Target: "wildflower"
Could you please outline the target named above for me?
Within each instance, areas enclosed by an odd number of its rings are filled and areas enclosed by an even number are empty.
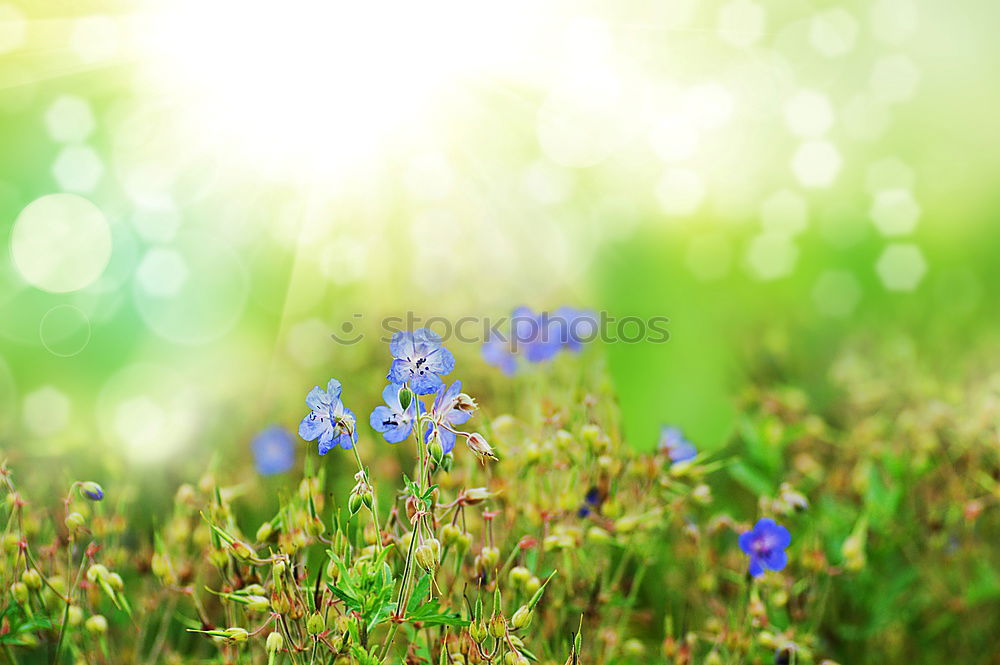
[[[666,453],[673,464],[689,461],[697,456],[697,450],[693,444],[685,438],[679,428],[671,426],[662,427],[659,445],[659,450]]]
[[[81,483],[80,487],[80,491],[83,496],[93,501],[101,501],[104,497],[104,493],[102,487],[98,484],[89,480],[88,482]]]
[[[335,379],[330,379],[325,392],[318,385],[312,389],[305,400],[311,411],[301,422],[299,428],[299,436],[308,442],[318,439],[319,455],[325,455],[337,445],[346,450],[350,450],[357,439],[355,427],[356,420],[353,412],[346,408],[340,400],[341,384]]]
[[[425,440],[429,442],[435,433],[439,439],[444,453],[450,453],[454,448],[456,437],[453,426],[461,425],[468,421],[472,414],[467,408],[460,408],[460,405],[466,404],[471,398],[461,393],[462,385],[461,381],[455,381],[449,388],[443,384],[438,388],[436,397],[430,412],[435,424],[434,428],[425,433]]]
[[[371,427],[382,435],[386,442],[393,444],[401,442],[409,436],[416,420],[419,401],[411,398],[405,408],[400,401],[401,384],[391,383],[383,390],[382,397],[387,406],[378,406],[371,413],[369,422]]]
[[[605,498],[598,487],[594,486],[589,489],[584,498],[584,502],[577,511],[577,516],[580,518],[588,517],[592,511],[599,510],[601,504]]]
[[[546,314],[535,315],[530,308],[521,306],[512,311],[507,335],[489,336],[482,347],[482,354],[487,363],[500,369],[510,376],[517,371],[517,355],[522,354],[530,363],[538,363],[547,360],[557,353],[560,347],[558,336],[550,334],[555,331],[550,329],[550,323]]]
[[[549,333],[557,335],[557,340],[562,347],[573,352],[579,352],[584,344],[592,340],[597,336],[598,326],[597,318],[593,312],[564,306],[556,309],[549,317],[550,324]]]
[[[395,332],[389,346],[394,359],[387,376],[388,381],[397,384],[408,383],[416,395],[427,395],[435,392],[443,384],[441,376],[449,374],[454,368],[455,362],[454,356],[447,349],[443,348],[440,336],[428,329],[424,328],[411,332]]]
[[[256,468],[260,475],[265,476],[280,474],[289,470],[294,465],[294,445],[287,431],[283,427],[273,426],[265,429],[258,433],[251,443],[251,447]]]
[[[783,570],[787,564],[787,555],[785,551],[791,541],[790,533],[786,528],[778,525],[772,519],[760,519],[755,525],[752,530],[739,535],[739,545],[742,551],[750,556],[749,571],[753,577],[761,576],[766,569],[777,572]]]

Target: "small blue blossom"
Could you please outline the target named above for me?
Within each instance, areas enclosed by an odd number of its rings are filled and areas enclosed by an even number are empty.
[[[307,396],[306,402],[311,411],[300,423],[298,432],[300,437],[307,441],[318,440],[319,455],[325,455],[337,445],[346,450],[351,449],[357,440],[355,414],[344,406],[340,398],[341,392],[341,383],[335,379],[329,379],[326,392],[316,385]]]
[[[454,369],[455,360],[451,352],[443,348],[440,336],[428,329],[424,328],[411,332],[397,332],[393,335],[390,345],[390,350],[394,358],[387,376],[389,382],[399,384],[408,383],[415,394],[426,395],[434,393],[443,383],[442,376],[449,374]]]
[[[449,387],[442,385],[438,390],[437,395],[431,409],[430,414],[436,426],[425,432],[425,440],[429,441],[435,432],[439,437],[444,453],[448,454],[453,450],[456,440],[456,434],[448,429],[465,423],[471,418],[475,405],[471,398],[461,393],[462,385],[461,381],[456,381]]]
[[[288,432],[283,427],[271,426],[258,433],[251,443],[251,447],[256,468],[260,475],[265,476],[280,474],[287,471],[293,466],[295,457],[294,450],[295,446]]]
[[[667,454],[673,464],[689,461],[697,456],[697,449],[693,444],[685,438],[679,428],[671,426],[662,427],[659,445],[659,449]]]
[[[749,556],[749,573],[755,577],[762,575],[765,570],[769,570],[777,572],[783,570],[787,564],[787,556],[785,549],[790,545],[791,539],[789,531],[784,527],[776,524],[773,519],[759,519],[752,530],[740,535],[738,540],[741,550]]]
[[[586,494],[584,498],[584,502],[577,511],[578,518],[586,518],[594,511],[599,509],[604,499],[598,487],[591,487]]]
[[[509,376],[517,371],[517,358],[522,357],[531,364],[538,364],[550,360],[561,350],[579,351],[583,345],[596,337],[598,330],[597,317],[591,312],[563,306],[551,313],[534,313],[530,308],[522,306],[512,311],[508,333],[488,336],[482,348],[483,357],[488,364],[499,368]]]
[[[573,352],[579,352],[585,343],[590,342],[598,336],[598,323],[596,315],[592,312],[564,306],[557,309],[549,316],[551,332],[555,334],[562,347]]]
[[[398,443],[406,439],[412,430],[417,416],[417,411],[420,401],[413,397],[405,411],[401,405],[399,395],[402,384],[390,384],[383,390],[382,397],[387,406],[377,406],[371,414],[369,422],[371,427],[382,434],[387,443],[393,444]]]

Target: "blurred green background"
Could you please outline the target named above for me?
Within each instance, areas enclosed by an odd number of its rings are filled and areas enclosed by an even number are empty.
[[[603,344],[632,446],[652,448],[660,423],[679,422],[705,448],[722,445],[733,425],[733,399],[748,372],[766,370],[768,353],[787,354],[802,386],[822,397],[829,358],[847,340],[904,336],[928,363],[955,372],[969,348],[989,348],[997,318],[997,195],[992,176],[1000,165],[996,31],[1000,6],[989,1],[757,2],[750,0],[642,2],[369,3],[136,1],[0,2],[0,218],[6,250],[0,257],[0,447],[31,460],[109,464],[147,476],[203,466],[207,450],[242,451],[253,432],[274,421],[294,428],[308,388],[339,376],[350,406],[362,414],[377,402],[388,351],[375,343],[384,316],[502,316],[521,303],[542,310],[568,304],[625,316],[669,316],[669,343]],[[505,380],[481,361],[476,343],[448,343],[489,410],[502,413]],[[359,345],[338,345],[329,337],[347,323],[368,337]],[[39,476],[65,466],[21,465]]]

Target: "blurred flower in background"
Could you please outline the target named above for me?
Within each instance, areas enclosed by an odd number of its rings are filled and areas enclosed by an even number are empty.
[[[267,476],[284,473],[291,469],[295,460],[295,445],[289,433],[284,428],[277,426],[271,426],[258,433],[254,438],[251,444],[255,467],[260,475]]]

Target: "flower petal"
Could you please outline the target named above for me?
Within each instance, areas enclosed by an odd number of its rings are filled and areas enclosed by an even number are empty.
[[[312,412],[301,421],[298,429],[298,433],[301,438],[306,441],[313,441],[323,433],[328,427],[328,422],[312,417]]]
[[[413,358],[415,354],[414,345],[414,338],[412,333],[403,331],[398,331],[392,335],[390,343],[390,351],[393,357],[397,359],[404,359],[408,357]]]

